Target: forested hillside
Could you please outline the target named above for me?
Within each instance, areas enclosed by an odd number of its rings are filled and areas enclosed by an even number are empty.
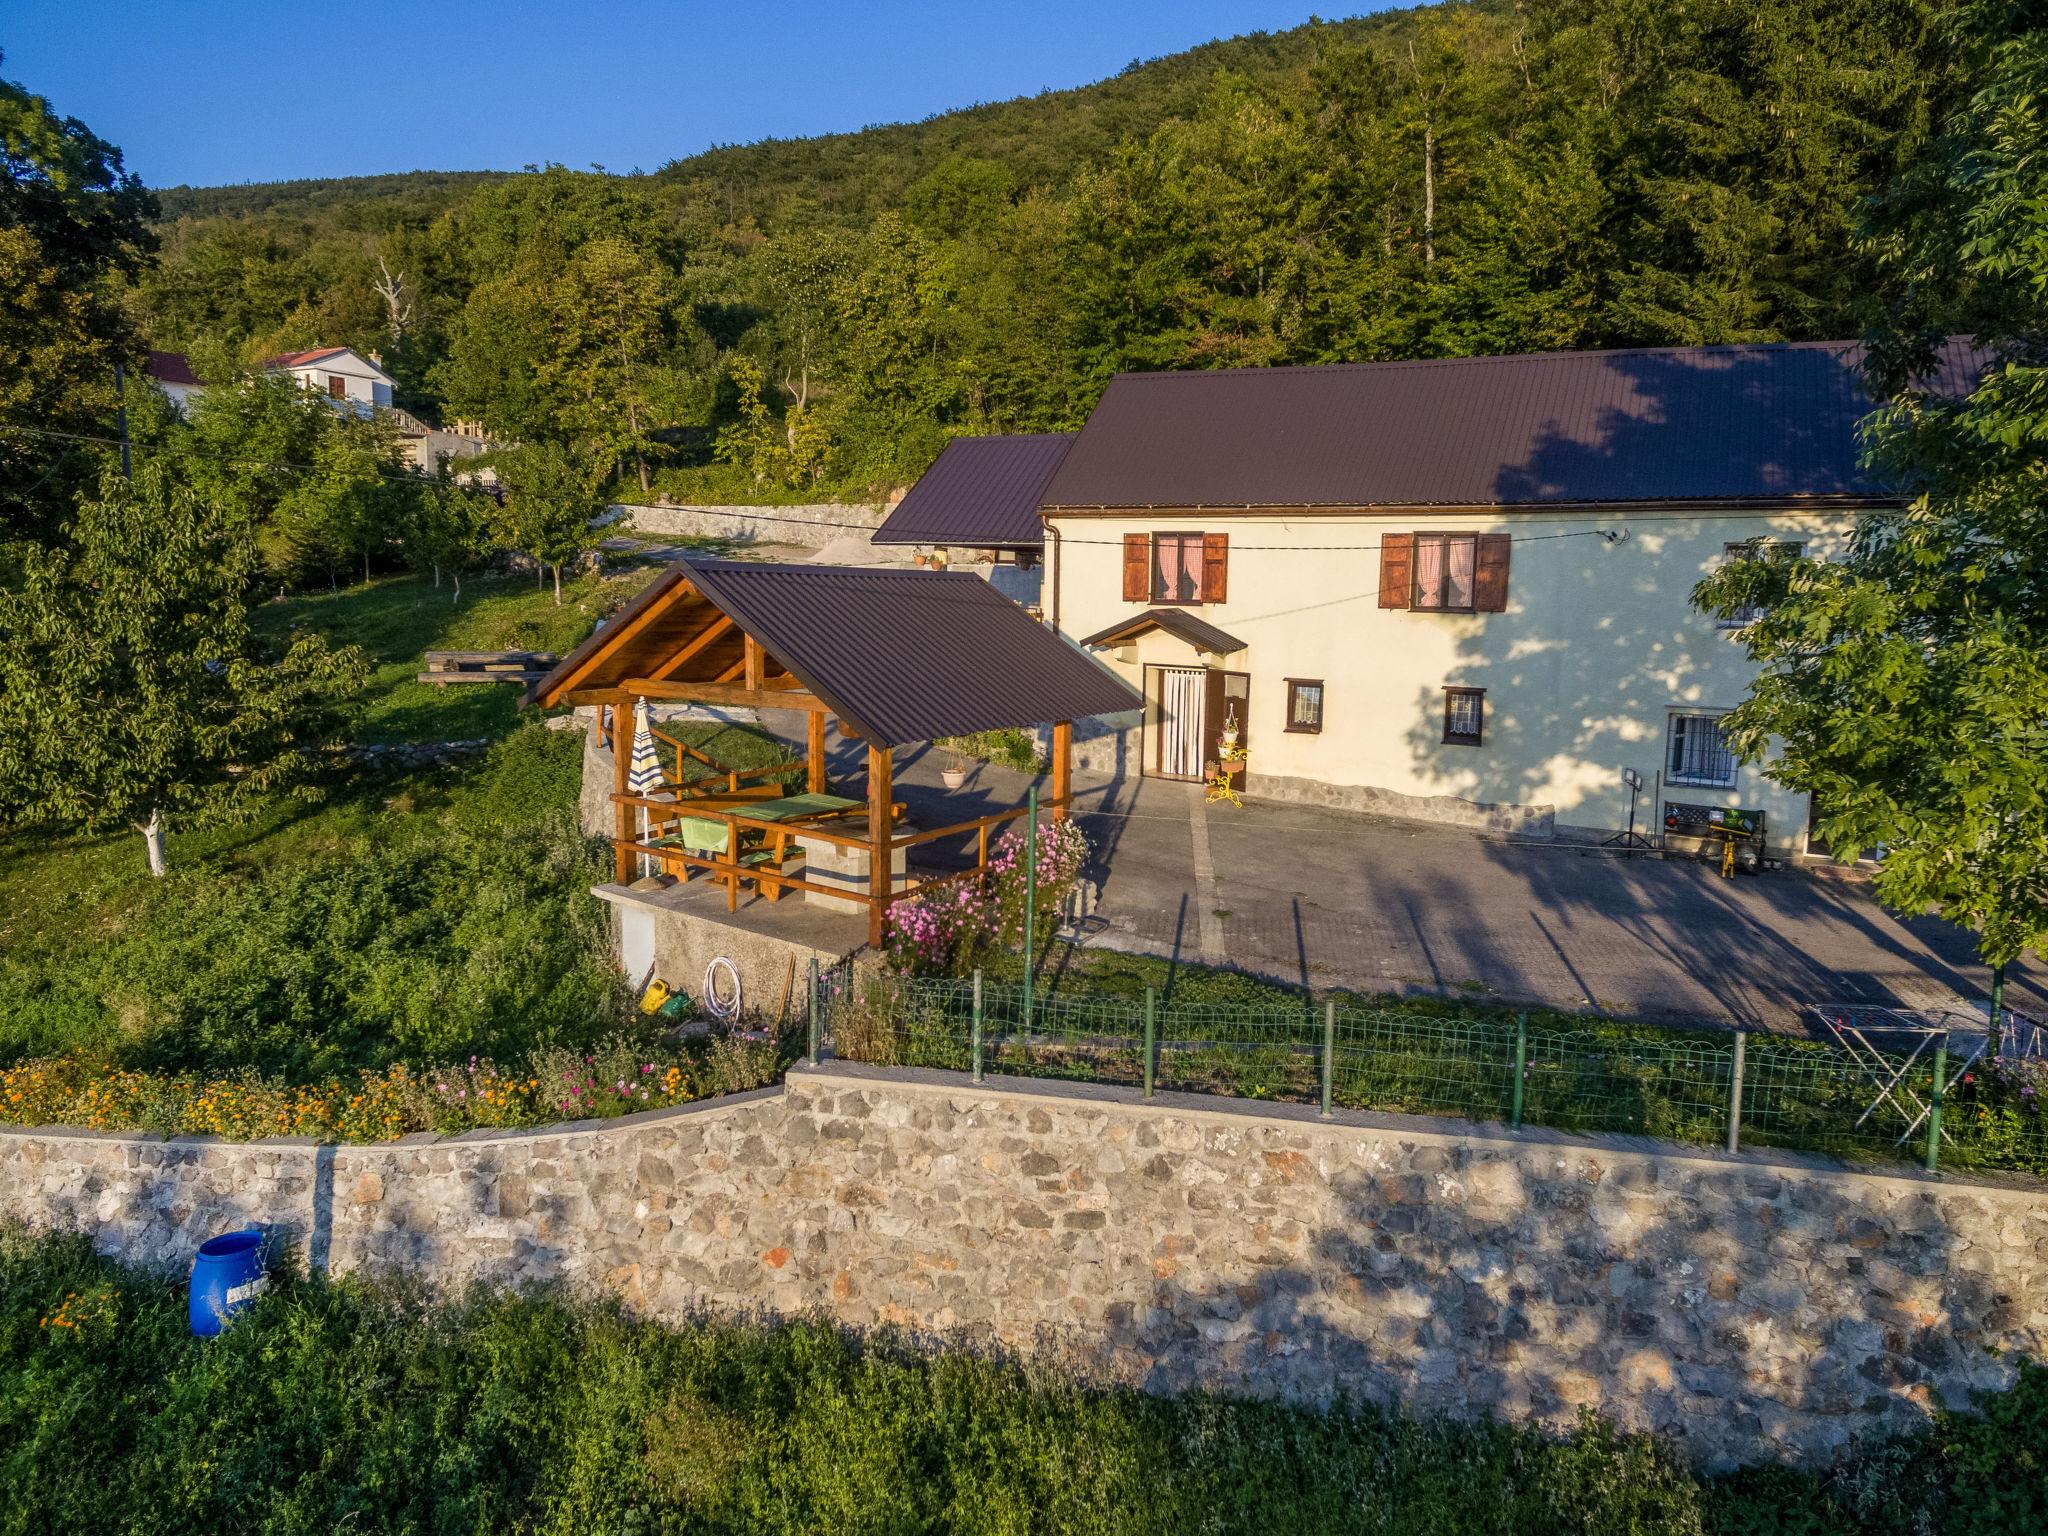
[[[1958,67],[1929,38],[1936,0],[1527,0],[1515,6],[1454,3],[1212,44],[1076,89],[853,134],[713,150],[637,178],[551,169],[510,177],[424,175],[166,193],[160,260],[136,280],[153,345],[190,351],[216,370],[286,347],[339,342],[379,350],[420,414],[481,421],[502,437],[582,443],[632,482],[688,495],[796,498],[905,484],[953,433],[1072,427],[1115,370],[1339,361],[1593,346],[1810,338],[1860,332],[1870,275],[1853,236],[1866,205],[1922,141]]]

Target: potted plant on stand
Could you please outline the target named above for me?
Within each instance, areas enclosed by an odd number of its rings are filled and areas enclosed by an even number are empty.
[[[965,754],[955,749],[949,749],[942,761],[941,772],[942,781],[949,790],[956,790],[963,787],[971,770],[971,761]]]

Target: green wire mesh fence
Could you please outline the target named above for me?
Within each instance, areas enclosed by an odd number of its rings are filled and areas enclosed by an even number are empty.
[[[1833,1046],[1769,1037],[1653,1029],[1589,1020],[1585,1028],[1541,1027],[1500,1015],[1422,1014],[1340,1000],[1267,1006],[1162,1003],[1156,998],[1060,991],[1027,1002],[1020,986],[990,981],[881,977],[860,982],[840,971],[820,990],[821,1038],[841,1058],[880,1064],[1103,1082],[1140,1088],[1547,1126],[1573,1132],[1620,1132],[1701,1145],[1769,1145],[1848,1158],[1929,1162],[1930,1137],[1940,1166],[2048,1172],[2048,1119],[2025,1082],[1991,1082],[1982,1070],[1944,1082],[1939,1123],[1933,1123],[1936,1062],[1886,1059],[1899,1078],[1882,1094],[1870,1067]]]

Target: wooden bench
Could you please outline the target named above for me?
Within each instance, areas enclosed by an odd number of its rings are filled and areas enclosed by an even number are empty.
[[[423,654],[427,670],[417,675],[417,682],[439,686],[457,683],[490,683],[511,682],[526,684],[538,681],[554,669],[559,659],[553,654],[524,651],[428,651]]]

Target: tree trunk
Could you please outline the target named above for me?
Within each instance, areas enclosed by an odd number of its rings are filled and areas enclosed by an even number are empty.
[[[438,589],[441,585],[441,569],[437,560],[432,565],[433,584]]]
[[[1424,123],[1424,213],[1423,224],[1425,265],[1434,264],[1434,139],[1433,118],[1426,117]]]
[[[645,459],[637,449],[635,455],[640,489],[645,494],[651,493],[651,485],[648,467]]]
[[[559,607],[562,603],[561,580],[561,566],[558,561],[552,566],[554,598],[554,604]]]
[[[371,582],[371,558],[369,552],[365,550],[363,559],[364,571],[364,581],[366,586]]]
[[[459,567],[451,567],[451,577],[453,588],[451,602],[459,606],[460,596],[460,572]]]
[[[164,827],[160,809],[152,807],[147,822],[135,823],[135,829],[144,836],[149,870],[152,877],[161,878],[166,874],[167,868],[164,841]]]

